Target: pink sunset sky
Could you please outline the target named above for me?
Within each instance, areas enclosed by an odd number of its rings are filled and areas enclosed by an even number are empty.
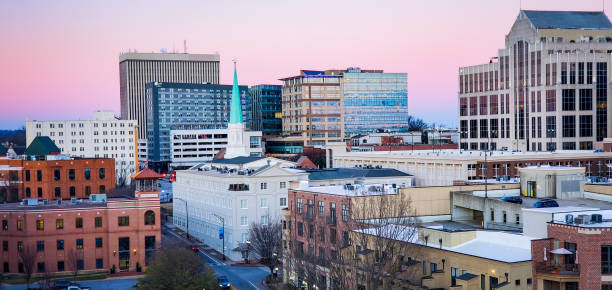
[[[89,119],[94,110],[109,109],[119,113],[119,84],[118,61],[119,53],[135,49],[140,52],[183,50],[183,40],[187,40],[188,53],[219,53],[221,57],[221,83],[231,84],[231,59],[239,58],[238,75],[240,84],[251,85],[264,83],[281,84],[277,79],[297,74],[300,69],[325,69],[358,66],[364,68],[408,73],[409,113],[427,121],[453,126],[457,124],[457,67],[487,62],[504,44],[504,39],[519,11],[519,0],[464,0],[392,1],[374,0],[242,1],[62,1],[0,1],[0,130],[22,127],[26,119],[46,120]],[[542,10],[602,10],[602,0],[523,0],[523,9]]]

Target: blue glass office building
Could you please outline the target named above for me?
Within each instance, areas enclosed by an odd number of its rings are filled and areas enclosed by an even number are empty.
[[[356,135],[362,133],[371,133],[378,129],[387,129],[391,131],[405,131],[408,127],[408,115],[407,78],[407,73],[362,72],[357,68],[349,68],[343,75],[342,83],[343,101],[344,132],[347,137]]]
[[[170,145],[170,130],[209,129],[219,129],[226,128],[230,117],[230,108],[232,92],[232,85],[194,84],[152,82],[146,84],[147,124],[147,149],[149,168],[165,170],[171,158]],[[248,92],[248,86],[239,86],[243,109],[245,115]],[[243,115],[244,120],[248,118]]]
[[[282,97],[281,93],[282,86],[278,85],[257,85],[249,88],[248,106],[249,116],[252,120],[249,120],[250,128],[255,131],[262,131],[263,135],[280,135],[282,128]]]

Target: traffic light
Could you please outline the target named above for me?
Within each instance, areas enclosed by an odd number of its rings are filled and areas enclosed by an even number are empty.
[[[200,247],[198,246],[193,246],[192,249],[194,252],[195,253],[197,254],[199,251]]]

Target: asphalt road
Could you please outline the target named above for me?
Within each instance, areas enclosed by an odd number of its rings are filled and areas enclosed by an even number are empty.
[[[256,267],[234,266],[230,264],[226,264],[209,255],[201,249],[199,254],[206,263],[208,263],[215,272],[217,276],[225,276],[237,290],[268,289],[263,286],[262,282],[265,277],[270,274],[268,267]],[[172,231],[162,229],[163,238],[167,240],[175,240],[179,239],[186,242],[183,238],[178,236]]]
[[[77,282],[79,284],[83,287],[90,287],[94,290],[120,290],[133,289],[131,288],[137,284],[137,278],[130,277],[128,278],[118,278],[102,280],[83,281]],[[4,285],[4,289],[11,290],[25,290],[27,285]],[[38,284],[32,284],[31,287],[36,287]]]

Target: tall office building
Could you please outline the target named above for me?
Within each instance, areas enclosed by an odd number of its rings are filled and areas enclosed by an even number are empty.
[[[139,127],[139,138],[146,138],[147,130],[146,117],[145,84],[151,82],[197,83],[204,84],[204,83],[219,84],[219,62],[220,58],[218,54],[197,54],[175,53],[125,53],[120,55],[119,61],[120,71],[120,86],[121,118],[125,120],[137,120]]]
[[[610,96],[608,81],[610,75],[612,44],[612,24],[603,12],[545,11],[521,11],[505,39],[505,46],[489,63],[459,68],[459,121],[462,148],[474,150],[501,149],[526,151],[565,150],[592,150],[595,142],[599,142],[611,134],[608,100]]]
[[[149,168],[165,170],[171,159],[171,149],[170,130],[225,129],[230,119],[230,108],[232,96],[232,85],[202,84],[190,84],[154,82],[146,84],[147,116],[148,129],[147,138],[147,159],[149,163]],[[248,93],[248,86],[238,86],[243,115]]]
[[[248,120],[251,130],[260,131],[262,132],[264,136],[275,135],[280,135],[282,128],[282,99],[281,92],[282,86],[276,85],[256,85],[249,88],[248,107],[249,115],[250,119]]]
[[[342,138],[362,133],[371,133],[378,129],[386,129],[394,131],[399,131],[408,127],[407,88],[407,75],[403,73],[385,73],[381,70],[362,70],[358,68],[349,68],[345,70],[334,70],[318,71],[302,70],[299,75],[282,79],[284,83],[282,95],[283,107],[283,131],[286,135],[301,138],[305,145],[312,145],[317,146],[342,140]]]

